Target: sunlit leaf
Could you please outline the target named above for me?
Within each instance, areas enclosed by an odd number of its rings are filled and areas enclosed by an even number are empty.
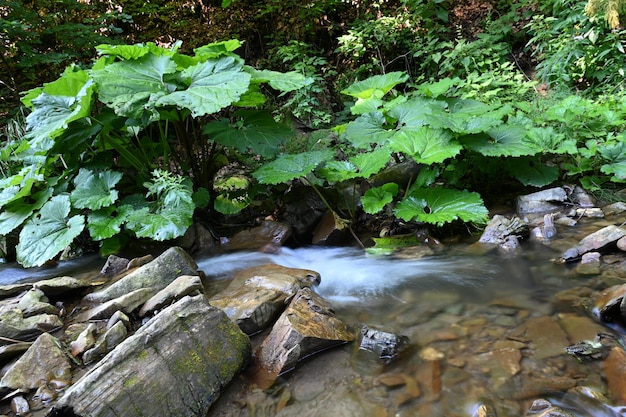
[[[284,92],[290,92],[304,87],[313,83],[313,79],[295,71],[286,72],[282,72],[267,70],[257,70],[251,67],[246,67],[246,72],[250,73],[255,81],[262,82],[266,82],[274,89]]]
[[[35,201],[31,204],[25,203],[22,201],[16,201],[6,206],[0,214],[0,235],[6,235],[22,225],[33,213],[41,208],[49,199],[52,195],[53,191],[52,187],[31,195],[30,199]]]
[[[47,261],[55,256],[73,241],[84,229],[85,219],[81,214],[68,218],[70,211],[70,200],[68,195],[59,195],[50,199],[35,216],[26,222],[19,236],[19,243],[16,248],[18,262],[25,267],[41,266]]]
[[[95,240],[102,240],[110,238],[121,232],[121,227],[127,220],[122,216],[116,216],[114,213],[117,209],[111,206],[89,213],[87,219],[88,220],[87,227],[91,237]]]
[[[403,153],[412,158],[417,162],[428,165],[442,162],[457,155],[462,150],[462,146],[453,139],[453,135],[448,130],[435,129],[425,126],[424,127],[413,129],[405,128],[396,133],[390,140],[390,146],[392,150]]]
[[[381,211],[385,205],[391,203],[398,192],[398,185],[395,183],[387,183],[381,186],[369,189],[361,198],[363,209],[366,213],[375,214]]]
[[[361,81],[355,83],[342,91],[342,93],[360,99],[367,99],[380,93],[386,94],[388,92],[397,85],[403,83],[408,79],[408,75],[403,72],[391,72],[386,74],[373,76]]]
[[[294,179],[301,178],[312,172],[316,168],[323,162],[330,160],[334,154],[332,151],[314,151],[288,155],[281,155],[275,160],[264,165],[252,174],[261,184],[274,184],[285,183]]]
[[[345,137],[354,147],[364,149],[369,149],[372,144],[384,145],[387,141],[395,132],[385,126],[386,121],[382,113],[377,112],[363,115],[346,125],[345,133]]]
[[[488,219],[488,212],[481,198],[477,193],[444,188],[429,188],[415,191],[398,203],[395,210],[396,216],[406,221],[414,220],[439,226],[457,220],[461,220],[465,222],[486,223]]]
[[[118,191],[114,189],[115,185],[121,180],[123,174],[113,171],[93,172],[93,171],[81,168],[74,180],[75,188],[69,196],[74,207],[79,208],[87,208],[93,210],[97,210],[112,204],[118,199]]]

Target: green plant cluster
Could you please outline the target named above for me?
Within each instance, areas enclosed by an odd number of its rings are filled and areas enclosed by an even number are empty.
[[[101,57],[89,70],[69,66],[59,79],[29,91],[21,100],[31,111],[26,118],[26,133],[4,144],[0,156],[8,170],[0,181],[0,235],[4,236],[21,227],[16,259],[25,266],[40,265],[60,252],[81,233],[88,233],[91,239],[101,242],[104,252],[116,250],[126,235],[166,241],[182,235],[191,223],[194,209],[208,205],[214,175],[231,154],[251,152],[266,157],[277,155],[282,142],[289,137],[290,130],[274,121],[269,113],[258,110],[267,99],[262,89],[267,87],[283,93],[298,89],[312,82],[301,74],[257,70],[246,65],[233,51],[241,46],[240,41],[233,40],[200,46],[191,57],[177,52],[178,44],[168,49],[151,44],[97,46]]]

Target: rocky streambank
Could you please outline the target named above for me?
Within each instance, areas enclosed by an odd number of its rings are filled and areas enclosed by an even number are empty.
[[[0,287],[0,359],[3,363],[0,382],[0,412],[10,416],[208,416],[330,416],[496,416],[578,416],[583,409],[595,415],[622,415],[626,397],[626,355],[622,336],[626,322],[626,228],[621,227],[626,206],[612,205],[599,208],[581,190],[560,188],[518,198],[516,214],[494,215],[479,242],[455,247],[456,252],[512,264],[532,266],[516,269],[516,274],[527,274],[528,286],[542,279],[541,293],[507,287],[507,276],[501,277],[500,287],[489,295],[406,289],[393,302],[373,300],[352,314],[320,296],[315,289],[324,278],[315,270],[271,264],[240,268],[225,281],[213,282],[184,250],[174,246],[156,258],[110,258],[100,273],[85,277],[62,277]],[[286,232],[280,224],[268,222],[257,229],[244,231],[223,244],[236,251],[239,245],[278,251]],[[425,251],[405,248],[394,256],[440,256],[444,249]],[[525,262],[536,253],[547,255]]]

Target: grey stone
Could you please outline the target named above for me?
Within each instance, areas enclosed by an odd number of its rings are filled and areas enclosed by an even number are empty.
[[[150,288],[141,288],[106,302],[105,303],[90,310],[86,313],[88,320],[109,319],[115,312],[120,311],[129,314],[143,304],[154,294],[154,290]]]
[[[0,391],[5,392],[17,389],[25,389],[23,390],[35,389],[53,379],[64,379],[71,380],[70,367],[70,363],[68,358],[62,349],[59,340],[47,333],[43,333],[18,361],[9,370],[0,381]]]
[[[126,327],[122,321],[118,321],[102,335],[98,339],[92,348],[86,351],[83,356],[83,363],[86,364],[92,363],[100,357],[111,351],[125,339],[128,333]]]
[[[201,280],[199,276],[182,275],[152,297],[143,305],[139,311],[139,316],[143,318],[146,314],[151,313],[164,307],[178,300],[187,295],[197,295],[203,292],[203,288]]]
[[[586,236],[586,237],[579,241],[578,245],[567,250],[562,254],[561,259],[563,262],[567,262],[577,260],[585,253],[593,251],[600,251],[609,245],[614,243],[626,235],[626,229],[613,225],[609,225],[597,231]]]
[[[102,302],[111,300],[139,289],[151,289],[155,293],[166,287],[170,283],[179,276],[184,275],[197,275],[197,265],[189,255],[182,249],[178,247],[174,247],[169,249],[151,262],[140,267],[102,290],[90,294],[85,297],[85,301]]]
[[[105,263],[100,272],[102,275],[109,276],[114,276],[126,270],[129,263],[129,259],[121,257],[114,255],[109,255]]]
[[[518,197],[516,201],[517,213],[520,217],[526,214],[534,213],[555,212],[560,210],[563,202],[567,201],[568,197],[566,191],[560,187],[553,188],[544,190],[534,193]]]
[[[110,352],[84,376],[70,387],[49,413],[50,417],[68,416],[83,417],[138,417],[161,416],[165,414],[174,416],[205,416],[222,389],[247,362],[250,356],[250,341],[221,311],[210,306],[203,295],[192,297],[187,296],[166,308]]]
[[[45,331],[60,328],[63,324],[58,316],[49,314],[42,314],[29,317],[24,317],[20,309],[11,309],[0,314],[0,337],[21,341],[29,341],[34,339]],[[0,346],[8,342],[0,339]]]

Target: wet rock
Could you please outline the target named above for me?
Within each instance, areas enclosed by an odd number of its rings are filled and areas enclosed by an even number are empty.
[[[531,233],[531,237],[536,240],[542,242],[547,242],[555,238],[557,234],[557,230],[554,224],[554,214],[550,213],[543,216],[543,224],[532,229]]]
[[[94,323],[89,323],[85,329],[79,334],[75,340],[70,343],[71,355],[75,357],[81,354],[87,350],[93,347],[96,341],[96,327]]]
[[[603,252],[601,250],[609,245],[614,243],[626,235],[626,229],[613,225],[609,225],[587,236],[581,240],[578,245],[569,249],[562,254],[561,259],[564,262],[576,261],[584,254],[588,252],[595,251]]]
[[[125,339],[128,333],[126,327],[122,321],[119,321],[112,326],[102,335],[98,339],[92,348],[86,351],[83,356],[83,363],[86,364],[92,363],[100,357],[111,351]]]
[[[119,322],[122,322],[128,331],[132,331],[132,324],[128,316],[121,311],[118,311],[112,315],[109,319],[107,323],[107,329],[109,329]]]
[[[0,337],[10,339],[21,341],[29,341],[34,339],[41,334],[47,331],[62,327],[63,323],[58,316],[50,314],[42,314],[29,317],[24,317],[20,309],[11,309],[0,314]],[[0,345],[7,344],[7,341],[0,339]]]
[[[502,390],[503,394],[516,400],[522,400],[535,398],[550,394],[557,392],[565,391],[576,386],[577,382],[573,377],[549,375],[540,375],[524,376],[518,375],[505,384]]]
[[[106,302],[84,313],[87,317],[88,320],[109,319],[115,312],[120,311],[129,314],[143,304],[153,296],[155,291],[150,288],[141,288]]]
[[[184,235],[176,240],[175,245],[180,246],[195,257],[207,255],[215,251],[216,247],[215,241],[210,231],[200,223],[195,223],[188,228]]]
[[[543,399],[539,399],[534,401],[526,414],[526,417],[574,417],[574,415],[566,411],[559,407],[554,406],[548,401]]]
[[[309,187],[303,186],[299,186],[291,189],[284,197],[285,207],[282,217],[292,227],[295,239],[301,243],[310,243],[311,233],[315,226],[327,211],[327,207],[317,194]]]
[[[618,249],[624,252],[625,250],[626,252],[626,236],[621,238],[616,242],[616,244]]]
[[[70,387],[49,413],[49,417],[72,416],[78,417],[159,416],[164,414],[184,416],[193,415],[204,416],[222,389],[247,362],[250,355],[250,343],[247,337],[219,310],[209,305],[203,295],[191,297],[187,296],[162,311],[118,346],[77,382]]]
[[[518,197],[516,200],[517,214],[521,216],[532,213],[557,212],[562,208],[562,205],[568,198],[566,191],[560,187],[548,189],[534,193]]]
[[[324,215],[314,230],[311,243],[315,245],[339,245],[345,240],[348,229],[348,221],[340,217],[336,212],[329,210]]]
[[[521,236],[528,236],[528,225],[518,217],[507,218],[507,217],[500,215],[495,215],[489,222],[479,240],[480,243],[486,244],[503,245],[507,237],[520,235]]]
[[[549,316],[532,317],[522,324],[517,330],[522,332],[534,347],[534,353],[533,357],[537,359],[542,359],[560,355],[564,353],[564,349],[570,344],[566,335],[559,325]]]
[[[605,216],[611,216],[615,215],[620,214],[626,211],[626,203],[622,202],[616,202],[603,207],[602,210]]]
[[[9,370],[0,381],[0,392],[6,392],[17,389],[24,390],[37,389],[42,383],[46,383],[54,378],[71,380],[70,369],[70,363],[68,358],[61,347],[60,341],[47,333],[42,333],[26,352]]]
[[[152,313],[178,300],[187,295],[197,295],[204,292],[201,280],[199,276],[183,275],[177,278],[166,287],[152,297],[143,305],[139,311],[139,316],[143,317],[147,314]]]
[[[0,286],[0,298],[4,298],[20,294],[31,289],[34,285],[31,283],[21,283],[17,284],[4,285]]]
[[[53,305],[49,304],[48,299],[42,291],[36,288],[32,288],[23,295],[15,307],[22,311],[23,317],[29,317],[41,314],[46,314],[59,315],[59,310]]]
[[[576,270],[577,273],[583,275],[597,275],[601,273],[601,254],[598,252],[588,252],[582,255],[580,263],[577,265]]]
[[[275,221],[265,220],[259,226],[249,230],[242,231],[234,235],[229,241],[222,245],[225,249],[230,251],[241,250],[259,250],[263,249],[273,251],[281,247],[286,240],[291,236],[291,228],[289,224]]]
[[[590,340],[595,338],[600,333],[606,332],[606,328],[595,321],[588,317],[569,313],[571,314],[559,314],[558,318],[558,322],[560,326],[565,332],[570,343],[574,343],[581,340]]]
[[[28,349],[32,344],[32,342],[21,342],[17,343],[13,343],[6,345],[0,347],[0,365],[5,363],[28,350]]]
[[[294,296],[299,289],[319,284],[320,280],[319,273],[310,270],[284,267],[279,265],[269,264],[243,270],[237,273],[231,283],[226,289],[210,299],[211,305],[221,309],[247,334],[253,334],[267,327],[281,312],[290,298]]]
[[[189,255],[182,249],[178,247],[174,247],[169,249],[151,262],[133,271],[104,289],[90,294],[85,297],[85,301],[101,302],[105,302],[122,296],[139,289],[151,289],[153,294],[164,288],[180,275],[197,275],[197,265]]]
[[[310,289],[306,287],[298,291],[285,311],[275,323],[271,332],[258,348],[255,356],[257,365],[261,370],[261,380],[270,384],[279,375],[294,368],[300,359],[328,348],[354,339],[354,335],[343,322],[336,318],[332,307],[324,300]]]
[[[605,323],[615,323],[623,326],[626,322],[626,303],[625,299],[626,291],[626,284],[621,284],[623,285],[613,286],[608,288],[600,293],[595,299],[593,303],[592,314]]]
[[[129,259],[121,257],[114,255],[109,255],[107,259],[100,272],[102,275],[109,276],[114,276],[126,270],[129,262]]]
[[[376,354],[379,359],[386,363],[389,363],[395,359],[402,351],[408,347],[409,339],[403,335],[399,335],[369,328],[368,326],[363,326],[361,330],[361,339],[359,349]]]
[[[30,408],[28,403],[23,396],[17,396],[11,399],[11,411],[17,416],[24,416],[30,414]]]
[[[150,254],[144,256],[133,258],[131,259],[126,267],[126,271],[131,270],[146,265],[154,260],[154,257]]]
[[[577,208],[572,210],[568,213],[568,216],[576,218],[580,218],[584,217],[589,218],[604,218],[604,212],[600,208],[595,207],[591,208]]]
[[[69,293],[76,290],[92,287],[95,285],[87,280],[83,280],[68,276],[63,276],[50,279],[39,281],[33,284],[33,287],[40,290],[49,297]]]
[[[626,404],[626,378],[623,377],[626,375],[626,352],[620,347],[615,346],[610,351],[607,358],[603,361],[602,366],[603,375],[607,382],[611,399],[616,404]]]

